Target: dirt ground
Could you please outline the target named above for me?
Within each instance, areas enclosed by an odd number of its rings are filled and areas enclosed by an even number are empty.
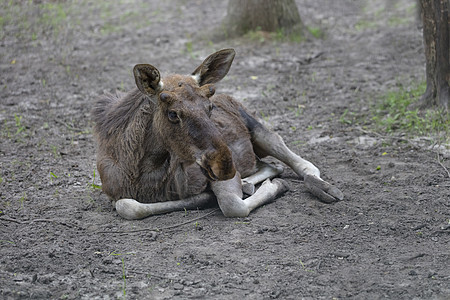
[[[258,33],[239,39],[212,39],[210,32],[218,27],[226,12],[226,1],[155,1],[133,0],[108,2],[81,1],[1,1],[0,9],[0,298],[5,299],[407,299],[450,299],[450,179],[448,174],[450,153],[448,145],[429,147],[432,137],[396,138],[344,120],[344,116],[367,116],[371,105],[388,91],[402,86],[407,89],[424,80],[424,57],[421,33],[412,1],[297,0],[303,22],[310,28],[319,28],[323,38],[311,37],[301,43],[279,41]],[[96,97],[105,91],[133,89],[132,67],[138,63],[152,63],[163,72],[191,73],[212,51],[234,47],[237,55],[229,74],[217,88],[217,92],[229,93],[257,113],[281,135],[293,150],[318,165],[324,178],[344,191],[345,200],[334,204],[321,203],[309,193],[292,171],[286,170],[282,177],[289,182],[292,189],[274,202],[256,210],[248,218],[228,219],[215,207],[197,211],[175,212],[138,221],[128,221],[120,218],[97,186],[101,184],[95,168],[96,155],[89,112]]]

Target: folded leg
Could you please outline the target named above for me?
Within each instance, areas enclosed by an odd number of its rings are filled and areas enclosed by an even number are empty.
[[[278,196],[289,189],[287,183],[283,180],[279,179],[269,180],[271,179],[266,179],[254,194],[243,200],[243,195],[240,176],[237,172],[236,176],[232,179],[225,181],[217,181],[211,183],[211,187],[217,199],[220,208],[226,217],[243,217],[248,216],[249,213],[256,208],[272,201]]]
[[[255,191],[255,185],[259,184],[267,179],[271,179],[279,175],[283,172],[284,168],[279,164],[269,164],[262,161],[257,161],[257,171],[253,174],[243,179],[242,180],[242,189],[245,194],[249,195],[253,195]]]

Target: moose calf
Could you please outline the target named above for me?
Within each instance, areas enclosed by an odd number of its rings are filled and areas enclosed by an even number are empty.
[[[275,177],[284,170],[281,166],[264,163],[259,159],[268,156],[273,156],[292,168],[305,183],[309,191],[325,202],[343,200],[343,192],[320,178],[320,171],[311,163],[292,152],[285,144],[279,135],[267,129],[238,102],[228,95],[215,95],[214,84],[224,78],[229,70],[235,55],[234,49],[224,49],[212,54],[190,75],[172,75],[162,78],[157,68],[148,64],[137,64],[133,70],[137,88],[128,93],[104,94],[96,103],[92,113],[95,124],[94,132],[97,142],[97,168],[101,178],[103,191],[113,202],[119,215],[127,219],[140,219],[151,215],[186,209],[194,209],[205,205],[216,198],[221,210],[226,217],[245,217],[254,209],[271,201],[288,189],[286,182]],[[255,191],[254,186],[262,182],[261,186]]]

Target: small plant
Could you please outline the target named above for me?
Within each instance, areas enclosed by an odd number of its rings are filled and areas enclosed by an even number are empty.
[[[308,27],[308,30],[311,35],[316,38],[322,38],[324,35],[323,31],[320,28],[316,27]]]
[[[58,149],[59,148],[55,145],[50,145],[51,149],[52,147],[52,152],[54,157],[57,158],[60,156]]]
[[[293,108],[295,107],[291,107],[288,109],[294,112],[296,117],[300,117],[303,113],[305,106],[301,104],[298,104],[297,107]]]
[[[314,270],[313,270],[306,268],[305,264],[303,263],[301,259],[299,259],[299,262],[301,266],[302,270],[307,271],[305,272],[310,272],[314,273]]]
[[[123,286],[123,294],[125,300],[126,298],[126,275],[125,270],[124,257],[120,258],[122,259],[122,270]]]
[[[192,41],[189,41],[185,43],[185,51],[192,56],[193,50],[193,45]]]
[[[122,287],[123,295],[123,299],[126,299],[126,275],[124,257],[126,255],[131,255],[135,253],[123,253],[125,254],[119,253],[115,253],[113,250],[113,252],[109,254],[112,256],[121,256],[122,266],[122,275],[123,283]]]
[[[352,120],[351,120],[347,118],[348,110],[347,108],[342,115],[340,117],[339,121],[344,124],[349,124],[349,125],[353,123]]]
[[[269,116],[265,114],[265,113],[261,111],[260,114],[261,114],[261,118],[266,122],[269,122]]]
[[[275,32],[262,31],[261,27],[257,27],[256,29],[248,31],[244,36],[246,38],[256,42],[263,43],[267,41],[282,42],[286,42],[299,43],[304,42],[305,38],[301,31],[302,30],[294,30],[287,32],[283,28],[279,29]]]
[[[91,188],[95,190],[96,189],[101,189],[102,187],[96,184],[95,183],[96,174],[95,167],[93,171],[93,176],[92,183],[90,185]]]
[[[236,221],[235,224],[238,225],[239,224],[248,225],[251,223],[249,222]]]
[[[3,243],[16,244],[12,241],[6,240],[0,240],[1,243]]]
[[[369,29],[373,29],[377,27],[378,26],[375,22],[366,20],[359,20],[354,26],[354,28],[358,31],[363,31]]]
[[[20,210],[24,210],[24,203],[26,200],[27,199],[26,192],[23,192],[23,194],[21,198],[19,199],[20,205]]]
[[[17,128],[16,135],[20,134],[21,132],[25,130],[25,126],[23,126],[22,121],[22,116],[15,114],[14,113],[15,123]]]

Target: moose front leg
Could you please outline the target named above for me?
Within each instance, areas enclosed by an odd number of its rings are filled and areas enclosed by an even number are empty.
[[[267,179],[271,179],[281,174],[284,170],[283,166],[279,164],[269,164],[265,162],[258,160],[257,163],[257,171],[253,174],[247,177],[242,179],[242,189],[245,194],[249,195],[253,195],[255,192],[255,186],[260,183]]]
[[[189,210],[200,208],[206,206],[209,202],[214,200],[214,195],[210,192],[206,192],[183,199],[174,201],[170,201],[154,203],[141,203],[133,199],[119,199],[115,204],[116,210],[120,216],[126,219],[131,220],[143,219],[152,215],[161,214],[188,209]]]
[[[211,187],[217,199],[220,209],[226,217],[247,217],[251,211],[258,207],[273,201],[276,197],[290,189],[284,180],[276,178],[271,181],[270,179],[266,179],[254,194],[243,200],[243,195],[240,176],[237,172],[233,179],[222,181],[211,182]]]

